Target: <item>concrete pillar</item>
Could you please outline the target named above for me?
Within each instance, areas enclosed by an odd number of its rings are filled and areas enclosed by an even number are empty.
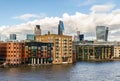
[[[104,55],[105,53],[104,48],[102,48],[102,59],[104,59]]]
[[[82,48],[83,53],[82,51],[82,60],[84,60],[84,45]]]
[[[91,58],[95,60],[96,59],[95,56],[95,47],[93,45],[93,57],[95,58]]]
[[[110,57],[111,54],[110,53],[111,48],[109,48],[108,53],[108,59],[112,59]]]
[[[33,65],[33,58],[32,58],[31,62],[32,61],[31,65],[32,63]]]
[[[90,46],[88,46],[88,59],[86,60],[89,60],[90,53],[89,50]]]
[[[105,48],[105,53],[104,57],[105,55],[105,60],[107,56],[107,48]]]
[[[37,60],[37,64],[39,64],[39,57]]]
[[[43,64],[43,58],[41,58],[41,64]]]
[[[44,57],[44,64],[46,64],[46,59]]]

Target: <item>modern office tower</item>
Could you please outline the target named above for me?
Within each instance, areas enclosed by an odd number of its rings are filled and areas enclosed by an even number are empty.
[[[80,31],[77,31],[77,39],[76,37],[77,41],[80,41],[79,35],[80,37]]]
[[[27,34],[27,40],[32,41],[36,40],[35,39],[35,35],[33,34]]]
[[[35,42],[27,42],[25,43],[25,47],[26,53],[25,51],[26,54],[24,55],[28,55],[28,63],[33,65],[34,64],[47,64],[52,63],[53,59],[53,44],[51,43]]]
[[[63,21],[60,20],[58,26],[58,35],[63,35],[64,27]]]
[[[108,27],[102,26],[97,26],[96,29],[96,33],[97,41],[107,41],[108,37]]]
[[[34,34],[37,35],[41,35],[41,32],[40,25],[36,25],[36,27],[34,29]]]
[[[10,40],[16,40],[16,34],[10,34]]]
[[[48,34],[46,35],[42,35],[36,36],[36,41],[41,42],[46,42],[53,43],[54,44],[53,49],[53,60],[54,58],[53,63],[53,64],[57,64],[68,63],[72,63],[73,62],[72,57],[73,59],[72,50],[72,36],[62,35],[52,34]]]
[[[84,34],[80,34],[79,36],[79,40],[82,41],[84,40]]]

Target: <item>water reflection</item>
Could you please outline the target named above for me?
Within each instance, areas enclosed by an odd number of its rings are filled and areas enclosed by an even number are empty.
[[[79,62],[75,64],[56,65],[46,65],[42,66],[44,65],[37,67],[27,67],[11,68],[6,68],[0,69],[0,81],[119,81],[120,79],[120,70],[119,65],[120,67],[120,62],[98,62],[100,63],[96,62]]]

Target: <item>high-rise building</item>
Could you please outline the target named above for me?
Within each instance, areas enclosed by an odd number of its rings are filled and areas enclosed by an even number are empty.
[[[34,29],[34,34],[37,35],[41,35],[41,32],[40,25],[36,25]]]
[[[79,38],[80,32],[80,31],[77,31],[77,35]]]
[[[84,34],[80,34],[79,36],[79,40],[82,41],[84,40]]]
[[[108,27],[102,26],[97,26],[96,29],[96,33],[97,41],[107,41],[108,37]]]
[[[10,34],[10,40],[16,40],[16,34]]]
[[[74,41],[80,42],[78,41],[80,41],[79,37],[80,35],[80,31],[77,31],[77,35],[74,36]]]
[[[60,20],[58,26],[58,35],[63,35],[64,27],[63,21]]]
[[[74,36],[74,41],[79,42],[84,40],[84,34],[80,34],[80,31],[77,31],[77,35]]]

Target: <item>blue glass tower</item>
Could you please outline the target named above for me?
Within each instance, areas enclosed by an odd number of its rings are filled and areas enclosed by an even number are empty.
[[[82,41],[84,40],[84,34],[80,34],[79,36],[79,40]]]
[[[58,26],[58,35],[63,35],[64,27],[63,21],[60,20]]]

